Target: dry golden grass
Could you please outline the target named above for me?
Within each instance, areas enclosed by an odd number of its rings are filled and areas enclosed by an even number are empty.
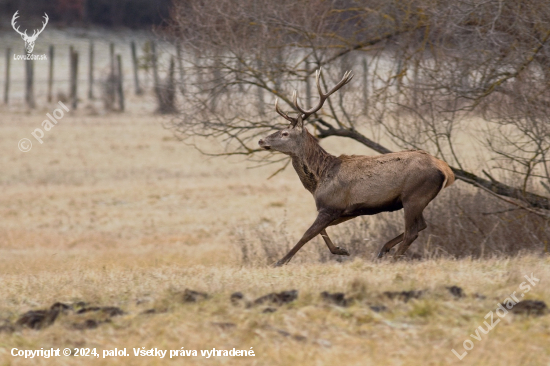
[[[315,216],[314,204],[291,170],[266,181],[274,168],[246,169],[246,164],[234,159],[208,159],[171,137],[171,133],[161,128],[161,120],[140,109],[123,115],[91,116],[82,111],[70,113],[27,154],[17,150],[17,142],[40,124],[48,108],[28,114],[5,110],[0,127],[2,135],[0,217],[0,318],[13,322],[27,310],[46,308],[58,301],[69,303],[81,301],[100,306],[118,306],[127,313],[93,329],[75,331],[72,324],[83,321],[84,315],[62,314],[53,325],[42,330],[21,329],[13,333],[0,332],[0,364],[129,364],[136,365],[165,364],[171,361],[154,357],[133,357],[132,347],[168,349],[255,349],[255,358],[191,358],[186,364],[263,365],[387,365],[500,365],[505,364],[548,365],[550,358],[550,315],[538,317],[508,314],[489,334],[474,342],[475,347],[461,362],[450,352],[453,348],[462,353],[462,343],[484,321],[484,316],[519,287],[524,275],[533,273],[541,281],[525,297],[550,303],[550,258],[528,255],[510,259],[377,262],[357,259],[342,263],[298,263],[323,244],[316,240],[300,252],[295,263],[276,269],[260,265],[242,266],[235,232],[256,227],[275,228],[285,219],[289,237],[297,239]],[[13,347],[21,349],[60,348],[96,348],[101,355],[103,349],[127,348],[131,356],[102,359],[73,357],[26,360],[9,355]],[[232,305],[228,297],[237,290],[252,299],[271,292],[298,289],[298,301],[281,306],[275,313],[263,313],[264,306],[248,308]],[[320,298],[321,291],[342,292],[357,299],[349,308],[326,304]],[[422,297],[406,302],[386,298],[384,291],[424,290]],[[197,303],[181,303],[181,292],[186,288],[209,293],[211,298]],[[468,296],[455,300],[445,286],[460,285]],[[384,305],[388,310],[377,313],[369,305]],[[161,312],[142,316],[143,311],[154,308]],[[235,327],[221,327],[212,323],[234,323]]]

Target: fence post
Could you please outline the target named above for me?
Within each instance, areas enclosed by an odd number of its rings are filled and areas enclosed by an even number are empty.
[[[89,49],[89,62],[88,83],[88,99],[92,100],[93,99],[94,99],[93,93],[94,75],[94,44],[91,40],[90,42]]]
[[[160,84],[158,70],[158,64],[156,47],[156,43],[153,41],[151,42],[152,60],[153,71],[154,81],[154,87],[155,93],[159,101],[161,97],[160,92]]]
[[[114,43],[111,42],[109,45],[109,58],[110,66],[109,64],[110,69],[109,74],[105,83],[104,91],[105,95],[103,96],[103,100],[105,104],[105,108],[112,111],[115,101],[116,97],[116,93],[117,83],[115,72],[115,59],[114,50],[115,48]]]
[[[10,72],[11,52],[11,48],[7,48],[6,53],[6,67],[5,74],[4,95],[4,103],[8,105],[9,97],[10,77]]]
[[[368,93],[368,63],[366,57],[363,57],[362,63],[363,69],[363,79],[362,83],[363,89],[363,113],[366,115],[368,111],[369,96]]]
[[[122,64],[121,57],[120,53],[117,57],[118,76],[117,81],[117,90],[119,97],[119,107],[120,111],[124,111],[125,109],[124,99],[123,84]]]
[[[134,75],[135,93],[136,95],[140,95],[143,94],[143,90],[141,89],[139,81],[139,72],[138,74],[139,69],[138,60],[137,56],[136,45],[134,41],[131,42],[131,47],[133,66]]]
[[[223,88],[219,84],[222,78],[219,68],[220,67],[220,63],[216,55],[216,57],[213,62],[213,73],[212,71],[213,78],[211,84],[212,91],[211,96],[210,102],[210,107],[212,111],[216,110],[219,95],[223,92]]]
[[[258,86],[257,88],[258,104],[258,110],[260,115],[262,116],[265,114],[264,107],[264,90],[263,88]],[[256,59],[257,63],[257,75],[261,75],[262,74],[263,64],[261,60],[258,55],[258,58]]]
[[[164,110],[162,111],[165,113],[173,113],[176,111],[175,104],[175,61],[173,55],[170,60],[170,64],[165,87],[163,91],[163,100],[162,102]]]
[[[116,71],[115,64],[115,46],[113,42],[111,42],[109,46],[110,62],[110,71],[111,75],[114,75]]]
[[[68,94],[67,94],[70,99],[72,95],[71,92],[72,94],[71,86],[72,88],[73,64],[73,58],[74,48],[71,44],[69,47],[69,76],[68,74],[69,80],[68,78],[69,81]]]
[[[413,102],[415,107],[419,106],[418,105],[418,99],[419,79],[419,62],[420,61],[416,60],[414,66],[414,79],[413,84],[414,82],[413,89]]]
[[[306,96],[305,106],[304,106],[306,109],[309,108],[311,101],[312,98],[311,93],[310,70],[310,63],[309,58],[306,58],[305,61],[306,76],[305,80]]]
[[[78,98],[77,94],[78,76],[78,60],[79,56],[77,52],[71,47],[70,54],[70,93],[72,104],[72,108],[75,109],[77,108]]]
[[[283,61],[283,50],[282,48],[278,48],[276,52],[276,63],[274,72],[275,72],[274,78],[275,86],[275,90],[277,93],[281,93],[281,89],[282,71],[284,70]]]
[[[54,61],[54,46],[50,44],[49,49],[49,59],[48,78],[48,82],[47,99],[48,103],[51,103],[53,96],[52,97],[53,91],[53,83]]]
[[[185,73],[183,63],[183,57],[182,53],[181,44],[178,42],[176,46],[179,75],[179,89],[182,95],[185,95],[185,91],[184,82]]]
[[[25,99],[27,103],[30,108],[35,108],[36,106],[34,94],[34,61],[30,60],[25,60],[26,76],[26,86]]]

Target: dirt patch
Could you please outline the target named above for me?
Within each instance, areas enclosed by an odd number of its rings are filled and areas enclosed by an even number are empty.
[[[208,299],[209,295],[206,293],[201,292],[188,289],[185,289],[185,290],[182,296],[182,301],[185,303],[196,302]]]
[[[18,327],[24,327],[39,330],[47,327],[54,323],[58,316],[61,310],[55,309],[49,309],[47,310],[32,310],[25,313],[16,321],[15,325]]]
[[[236,292],[230,295],[230,299],[231,303],[235,306],[240,306],[248,308],[263,305],[273,305],[280,306],[284,304],[292,302],[298,298],[298,290],[290,290],[288,291],[284,291],[277,293],[271,293],[260,297],[252,301],[248,300],[244,294],[240,292]],[[277,309],[271,306],[268,306],[261,312],[266,313],[271,313],[276,311]]]
[[[111,322],[110,319],[102,320],[104,321],[93,319],[88,319],[82,322],[74,323],[72,325],[73,330],[74,329],[81,330],[90,329],[94,329],[98,327],[102,324]]]
[[[383,305],[373,305],[368,307],[375,312],[382,312],[387,311],[387,307]]]
[[[346,299],[345,294],[340,292],[336,293],[330,293],[326,291],[321,292],[321,297],[323,301],[339,306],[346,307],[350,304],[351,300],[352,299]]]
[[[422,290],[411,290],[409,291],[398,291],[394,292],[388,291],[384,292],[384,295],[390,299],[398,299],[402,301],[407,302],[411,299],[417,299],[421,297],[424,291]]]
[[[125,313],[121,308],[109,306],[103,307],[86,307],[87,303],[79,302],[72,304],[67,304],[56,301],[49,309],[33,310],[26,312],[18,318],[14,325],[7,324],[1,327],[0,332],[4,327],[7,332],[10,328],[12,332],[18,328],[28,328],[38,330],[43,329],[53,324],[58,318],[60,314],[65,314],[72,313],[77,315],[81,315],[89,313],[101,314],[104,319],[87,319],[81,322],[76,322],[72,324],[72,329],[90,329],[97,328],[100,324],[110,322],[110,318],[115,316],[124,315]]]
[[[228,330],[231,329],[236,328],[236,324],[235,323],[227,322],[212,322],[211,325],[218,327],[224,330]]]
[[[156,314],[165,313],[168,311],[165,309],[161,309],[152,308],[145,310],[140,313],[140,315],[147,315]]]
[[[86,307],[81,309],[76,312],[78,314],[82,314],[90,312],[100,312],[105,315],[110,317],[124,315],[125,313],[123,310],[117,307],[112,307],[106,306],[108,307]]]
[[[524,300],[514,305],[510,311],[515,314],[520,314],[540,316],[548,313],[548,308],[545,302],[537,300]]]
[[[236,292],[232,294],[231,293],[230,299],[231,303],[235,306],[239,306],[245,304],[246,302],[244,295],[240,292]]]
[[[253,301],[251,305],[254,306],[266,304],[281,305],[292,302],[298,298],[298,290],[291,290],[289,291],[284,291],[277,293],[271,293],[264,296],[260,297]]]
[[[448,287],[446,287],[452,295],[456,298],[461,298],[465,296],[465,295],[462,288],[457,286],[453,286],[455,285]]]

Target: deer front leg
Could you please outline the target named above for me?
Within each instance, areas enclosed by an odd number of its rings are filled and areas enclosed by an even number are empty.
[[[310,228],[305,232],[303,236],[295,246],[280,260],[273,265],[276,267],[278,267],[288,263],[292,258],[301,248],[304,245],[314,237],[326,229],[327,226],[340,215],[333,212],[321,211],[318,215],[316,219]]]
[[[348,251],[333,244],[326,231],[326,229],[323,229],[320,233],[321,236],[324,240],[331,253],[337,255],[343,255],[348,256],[350,255]]]

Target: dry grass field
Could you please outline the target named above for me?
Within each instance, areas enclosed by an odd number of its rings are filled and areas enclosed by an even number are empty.
[[[284,225],[288,237],[296,241],[315,216],[314,202],[290,169],[268,180],[274,166],[248,170],[249,164],[238,159],[209,159],[177,140],[162,125],[163,120],[137,104],[128,114],[96,115],[85,108],[70,112],[38,143],[29,135],[53,108],[44,108],[28,113],[4,108],[0,122],[0,187],[0,365],[122,365],[200,364],[230,365],[550,365],[550,315],[507,313],[488,335],[478,331],[481,341],[470,337],[487,320],[483,317],[512,294],[531,273],[540,280],[522,299],[550,301],[550,257],[530,255],[482,260],[375,261],[359,257],[343,262],[318,263],[316,257],[325,244],[315,239],[285,268],[272,268],[262,264],[242,264],[239,240],[253,240],[258,229],[271,233]],[[52,325],[39,330],[13,326],[26,311],[46,309],[58,301],[76,307],[60,313]],[[26,359],[10,355],[12,350],[50,348],[96,348],[100,358],[79,356]],[[198,357],[143,357],[134,357],[133,348],[198,351]],[[289,303],[245,304],[265,294],[287,290],[298,290],[298,299]],[[201,357],[200,349],[254,349],[255,357]],[[347,307],[322,299],[320,292],[345,292]],[[105,311],[76,312],[94,306],[119,307],[125,314],[110,317]],[[208,298],[186,303],[185,288],[209,294]],[[33,150],[23,154],[16,145],[23,136],[33,140]],[[370,153],[359,147],[333,145],[328,151]],[[103,350],[126,348],[129,355],[103,358]],[[452,352],[464,353],[464,340],[470,339],[475,347],[460,361]],[[450,285],[462,287],[463,297],[453,295],[449,290]],[[241,291],[245,299],[231,303],[230,295]],[[395,297],[384,292],[421,291]]]

